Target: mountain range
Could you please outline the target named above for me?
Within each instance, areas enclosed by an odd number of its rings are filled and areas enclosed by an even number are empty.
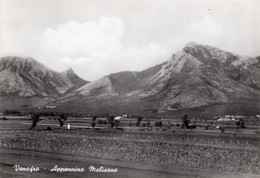
[[[89,82],[82,79],[74,73],[72,69],[69,69],[61,73],[54,71],[33,59],[31,58],[9,57],[5,57],[0,59],[0,97],[2,101],[0,105],[2,107],[12,107],[13,104],[15,107],[28,106],[46,104],[50,101],[54,101],[63,95],[88,83]],[[21,106],[18,106],[20,102]]]
[[[260,95],[260,61],[259,57],[247,57],[241,56],[210,46],[190,42],[180,51],[174,54],[165,62],[140,72],[133,72],[127,71],[110,74],[92,82],[85,81],[79,77],[70,69],[62,73],[55,72],[34,60],[30,58],[5,57],[0,60],[0,97],[7,98],[13,96],[21,98],[44,98],[62,110],[67,110],[91,113],[148,113],[153,114],[166,113],[183,110],[204,108],[222,105],[226,107],[225,111],[229,110],[229,106],[235,107],[235,111],[239,111],[241,107],[250,108],[256,113],[260,111],[259,101]]]

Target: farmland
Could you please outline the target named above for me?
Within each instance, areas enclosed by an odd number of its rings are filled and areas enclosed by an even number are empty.
[[[196,121],[197,129],[183,129],[181,126],[181,120],[175,119],[161,119],[162,126],[155,125],[159,120],[151,119],[143,119],[138,128],[136,125],[137,119],[126,118],[120,119],[120,125],[112,129],[109,124],[104,122],[98,122],[106,118],[97,118],[95,129],[91,127],[92,118],[74,117],[69,117],[62,128],[59,127],[58,121],[50,117],[42,117],[38,124],[34,130],[28,130],[31,124],[31,120],[26,117],[17,116],[17,117],[10,116],[5,120],[0,120],[0,147],[12,150],[22,150],[33,151],[37,153],[46,153],[58,155],[69,155],[82,156],[86,158],[94,158],[114,161],[118,161],[129,164],[128,169],[132,165],[145,163],[147,165],[158,167],[166,167],[191,169],[200,170],[196,175],[204,175],[208,170],[216,171],[223,175],[231,174],[236,177],[245,175],[253,177],[260,174],[260,149],[259,126],[251,122],[245,122],[246,128],[240,129],[236,127],[235,123],[227,122],[208,121],[201,119]],[[216,129],[216,125],[225,126],[226,130],[222,132],[218,129]],[[167,177],[167,171],[164,171],[163,177]],[[67,130],[67,124],[70,124],[71,128]],[[182,177],[181,173],[178,177]]]

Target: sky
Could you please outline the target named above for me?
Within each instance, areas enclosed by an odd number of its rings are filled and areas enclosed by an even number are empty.
[[[91,81],[98,79],[108,74],[123,71],[140,71],[161,63],[167,61],[171,55],[182,49],[186,43],[193,41],[202,44],[211,45],[241,55],[255,57],[260,55],[260,0],[221,0],[215,1],[207,0],[85,0],[0,0],[0,57],[8,56],[31,57],[52,69],[61,72],[71,67],[81,78]]]

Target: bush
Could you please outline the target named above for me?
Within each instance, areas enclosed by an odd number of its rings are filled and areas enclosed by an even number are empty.
[[[117,128],[120,124],[120,121],[119,120],[115,120],[115,125]]]
[[[115,125],[115,124],[116,123],[112,122],[110,124],[112,129]]]
[[[51,127],[47,127],[46,131],[47,130],[52,130],[52,128]]]
[[[225,132],[225,128],[224,127],[220,127],[219,130],[222,132],[220,133],[224,133]]]
[[[136,124],[137,127],[139,127],[141,123],[140,121],[137,121]]]
[[[155,126],[158,127],[162,127],[163,125],[162,121],[157,121],[159,122],[155,122]]]
[[[138,122],[141,122],[143,118],[140,116],[138,116]]]

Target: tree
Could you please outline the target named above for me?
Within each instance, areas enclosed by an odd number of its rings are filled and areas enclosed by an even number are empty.
[[[138,127],[139,127],[141,123],[138,121],[136,123],[137,128]]]
[[[98,116],[93,116],[92,119],[94,121],[96,121],[97,117]]]
[[[91,125],[93,129],[95,128],[96,124],[96,122],[97,116],[93,116],[92,118],[92,122]]]
[[[160,127],[164,126],[163,125],[162,121],[159,121],[158,126]]]
[[[67,119],[67,115],[66,117],[65,114],[61,114],[58,119],[60,126],[61,127],[63,127],[64,123]]]
[[[137,119],[136,126],[139,127],[141,123],[143,118],[140,116],[138,116]]]
[[[112,129],[115,125],[114,120],[114,116],[110,116],[108,117],[108,121],[110,124],[110,125]]]
[[[143,118],[141,116],[137,116],[139,117],[137,118],[139,122],[141,122]]]
[[[240,121],[237,121],[236,124],[236,125],[238,129],[240,125]]]
[[[187,129],[189,128],[189,121],[187,113],[186,115],[185,115],[182,117],[183,127]]]
[[[96,123],[94,122],[92,122],[91,125],[94,130]]]
[[[31,119],[32,119],[32,124],[29,130],[31,130],[35,128],[36,127],[40,117],[38,114],[34,114]]]

